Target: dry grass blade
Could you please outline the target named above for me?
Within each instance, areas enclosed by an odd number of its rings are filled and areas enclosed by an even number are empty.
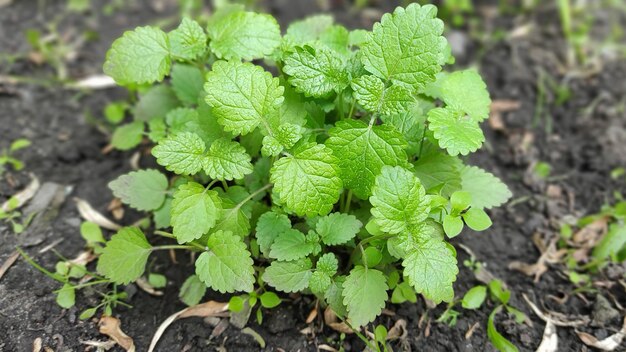
[[[204,303],[184,309],[170,316],[159,326],[152,339],[148,352],[154,351],[158,342],[165,331],[174,321],[180,318],[195,317],[223,316],[221,315],[228,310],[228,303],[209,301]]]
[[[547,321],[542,340],[536,352],[558,352],[558,338],[557,331],[556,327],[552,321]]]
[[[79,89],[90,89],[94,90],[111,88],[112,87],[116,87],[116,83],[111,77],[101,74],[96,74],[98,75],[93,75],[82,79],[73,83],[73,84],[68,85],[68,88]]]
[[[98,324],[100,333],[107,335],[128,352],[134,352],[135,348],[133,339],[124,333],[121,329],[121,324],[119,319],[109,316],[102,316]]]
[[[14,251],[6,260],[0,267],[0,280],[8,270],[15,262],[18,258],[19,257],[19,253],[18,251]]]
[[[575,331],[581,340],[585,345],[599,349],[605,351],[615,351],[621,344],[623,340],[626,335],[626,318],[625,316],[623,323],[622,329],[618,332],[602,340],[599,340],[594,336],[584,332]]]
[[[31,174],[31,182],[21,191],[12,196],[11,198],[3,203],[1,210],[5,212],[17,209],[19,208],[32,198],[40,187],[40,183],[37,177]]]
[[[113,222],[97,211],[86,201],[82,199],[78,198],[74,198],[75,203],[76,201],[77,208],[81,216],[86,220],[95,223],[101,227],[114,231],[119,230],[121,226]]]
[[[539,309],[528,297],[524,292],[522,295],[526,302],[537,316],[541,319],[546,322],[551,321],[555,326],[570,327],[574,327],[589,324],[589,319],[583,319],[569,320],[565,317],[557,317],[558,315],[557,313],[549,312],[544,312]]]

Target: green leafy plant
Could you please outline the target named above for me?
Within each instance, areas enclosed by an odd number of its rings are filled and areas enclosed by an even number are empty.
[[[490,100],[484,81],[474,69],[444,73],[441,66],[453,60],[435,6],[413,4],[384,15],[371,31],[345,29],[323,14],[292,23],[282,37],[278,23],[272,16],[250,12],[233,5],[220,7],[203,26],[188,17],[169,34],[156,27],[140,27],[116,40],[107,55],[103,71],[139,95],[136,104],[129,108],[134,120],[121,124],[113,135],[113,146],[130,150],[147,138],[156,144],[151,151],[157,162],[171,173],[152,169],[133,171],[109,183],[114,195],[130,207],[153,214],[154,235],[176,240],[177,244],[153,245],[156,239],[135,227],[123,228],[104,245],[96,271],[118,284],[128,284],[143,275],[150,253],[160,249],[182,249],[198,252],[194,274],[183,284],[180,297],[189,305],[200,301],[207,287],[223,293],[246,292],[231,302],[236,311],[246,300],[252,307],[259,299],[264,308],[277,304],[273,291],[312,293],[355,329],[374,321],[390,298],[392,302],[415,301],[418,293],[437,303],[454,299],[453,285],[458,272],[455,248],[444,239],[458,235],[464,225],[480,231],[492,224],[485,210],[505,203],[512,194],[497,177],[477,167],[464,165],[460,157],[478,150],[485,140],[479,124],[488,117]]]

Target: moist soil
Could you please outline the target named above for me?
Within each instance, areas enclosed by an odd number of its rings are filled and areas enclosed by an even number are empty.
[[[527,314],[532,322],[518,325],[507,313],[498,314],[496,328],[523,351],[534,351],[541,341],[545,323],[532,313],[522,294],[548,309],[570,315],[592,315],[596,294],[569,295],[575,289],[559,266],[553,266],[537,281],[507,267],[511,261],[535,262],[540,254],[531,239],[534,234],[554,234],[563,218],[595,213],[618,192],[626,193],[625,180],[611,180],[610,170],[626,166],[626,119],[624,108],[626,93],[626,62],[603,57],[599,69],[566,69],[566,44],[560,30],[557,11],[548,4],[528,13],[494,15],[495,5],[480,2],[473,22],[450,32],[459,66],[473,65],[480,69],[494,100],[511,100],[519,104],[519,108],[501,114],[502,128],[484,123],[487,140],[483,149],[469,158],[469,163],[485,168],[505,180],[515,195],[508,205],[490,211],[494,226],[482,233],[467,231],[451,241],[458,249],[460,273],[454,289],[458,297],[480,281],[461,263],[470,257],[459,245],[467,246],[492,275],[503,280],[512,292],[510,304]],[[132,152],[104,152],[109,136],[103,132],[101,111],[107,102],[126,96],[121,88],[84,92],[68,90],[53,82],[54,70],[48,65],[36,65],[22,34],[29,28],[44,29],[51,19],[58,19],[60,32],[72,39],[83,30],[93,30],[98,37],[78,46],[68,62],[68,76],[75,79],[99,73],[106,49],[126,28],[172,20],[176,14],[176,1],[155,1],[129,3],[108,17],[95,10],[86,14],[66,14],[65,1],[17,1],[0,8],[0,54],[24,54],[23,58],[0,66],[0,75],[32,78],[31,82],[0,81],[0,147],[7,147],[12,140],[22,136],[33,141],[33,145],[17,154],[27,165],[22,172],[8,171],[0,181],[0,200],[6,199],[29,184],[31,173],[41,181],[60,185],[56,197],[23,233],[16,236],[6,224],[0,225],[0,263],[4,263],[18,245],[44,267],[53,270],[58,257],[50,247],[70,259],[82,251],[84,243],[79,234],[80,217],[73,198],[85,199],[97,210],[110,217],[107,207],[112,198],[106,183],[131,169]],[[84,321],[77,319],[81,311],[99,301],[94,291],[84,290],[77,294],[77,307],[65,310],[56,305],[53,292],[60,285],[19,258],[0,280],[0,351],[31,351],[36,338],[56,352],[86,350],[83,340],[107,340],[98,333],[97,318]],[[461,310],[456,326],[435,322],[445,309],[445,304],[432,309],[421,299],[415,304],[390,305],[377,322],[391,328],[400,319],[407,321],[407,338],[390,343],[394,350],[431,351],[494,351],[486,332],[488,315],[495,306],[491,301],[476,311]],[[342,340],[339,333],[323,325],[321,317],[308,324],[304,322],[316,303],[310,297],[288,296],[279,307],[264,312],[261,326],[251,319],[248,325],[266,341],[266,351],[316,351],[321,343],[351,351],[362,351],[366,346],[352,334]],[[167,317],[185,306],[177,297],[181,283],[193,270],[191,258],[179,256],[177,266],[164,253],[149,264],[152,271],[164,274],[169,280],[162,297],[152,296],[132,285],[126,287],[132,309],[122,308],[115,310],[124,331],[134,339],[138,351],[145,351],[157,327]],[[196,317],[174,322],[160,340],[157,351],[262,351],[255,339],[232,326],[212,338],[213,325]],[[335,13],[337,21],[353,28],[371,28],[372,22],[391,7],[387,4],[352,12],[343,1],[330,1],[327,8],[319,8],[321,2],[277,0],[264,2],[265,9],[278,17],[283,28],[292,20],[325,10]],[[587,351],[572,328],[558,328],[559,351]],[[553,91],[540,87],[541,77],[567,83],[571,97],[558,105]],[[620,329],[619,317],[602,325],[578,327],[602,339]],[[618,284],[599,290],[611,302],[626,305],[624,289]],[[553,167],[549,179],[534,177],[533,166],[541,160]],[[480,40],[478,36],[498,33],[506,33],[501,40]],[[120,223],[131,224],[138,216],[128,210]],[[570,296],[566,302],[559,304],[548,296]],[[208,293],[204,298],[225,301],[228,297]],[[143,166],[153,164],[140,152],[139,163]],[[601,272],[597,280],[608,280]],[[300,333],[306,328],[315,333]]]

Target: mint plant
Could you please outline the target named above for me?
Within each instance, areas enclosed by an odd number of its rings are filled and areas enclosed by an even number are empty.
[[[128,284],[143,275],[150,253],[162,249],[184,249],[198,252],[194,273],[182,287],[181,298],[188,304],[198,303],[207,288],[224,293],[242,292],[252,299],[268,291],[299,292],[315,295],[355,329],[374,321],[390,298],[393,302],[416,301],[416,292],[437,303],[454,299],[453,284],[458,273],[456,251],[446,240],[459,234],[465,225],[480,232],[492,224],[485,210],[505,203],[512,194],[497,177],[475,166],[466,166],[460,158],[479,149],[485,140],[479,124],[488,117],[490,100],[485,84],[476,70],[442,72],[442,66],[453,61],[435,6],[413,4],[384,15],[371,31],[345,29],[323,14],[292,23],[283,36],[275,19],[268,15],[253,13],[233,5],[222,6],[203,25],[186,17],[179,27],[167,33],[156,27],[140,27],[116,40],[107,55],[103,71],[138,95],[131,122],[119,126],[113,136],[113,146],[127,150],[140,144],[146,135],[155,146],[150,150],[164,170],[137,170],[109,183],[114,195],[130,207],[151,213],[155,235],[175,240],[177,244],[153,245],[155,238],[137,227],[123,228],[106,243],[98,262],[97,271],[117,284]]]

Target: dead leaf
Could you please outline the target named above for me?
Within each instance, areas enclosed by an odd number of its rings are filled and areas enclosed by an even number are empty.
[[[542,340],[536,352],[558,352],[558,336],[556,327],[552,321],[548,320],[545,327]]]
[[[119,198],[113,198],[107,207],[107,210],[112,214],[114,219],[119,221],[123,218],[124,214],[124,209],[123,204]]]
[[[228,303],[209,301],[190,307],[186,308],[170,316],[159,326],[152,339],[148,352],[153,352],[160,338],[168,327],[176,320],[181,318],[194,317],[224,316],[228,314],[222,314],[228,310]]]
[[[608,225],[609,217],[601,217],[592,222],[581,229],[572,236],[572,244],[578,247],[585,248],[589,249],[594,247],[595,245],[608,230]]]
[[[136,281],[137,286],[144,291],[151,295],[158,296],[162,296],[164,292],[155,289],[144,277],[139,277]]]
[[[32,198],[40,187],[40,183],[38,179],[34,174],[30,174],[31,182],[21,191],[12,196],[10,199],[4,202],[1,208],[2,212],[6,212],[17,209],[24,205],[26,202]]]
[[[72,264],[79,265],[83,265],[83,266],[88,264],[97,258],[97,257],[91,250],[87,250],[80,253],[74,258],[68,261]]]
[[[308,324],[312,323],[314,321],[318,314],[318,308],[319,302],[317,299],[316,302],[315,306],[310,312],[305,322]]]
[[[343,333],[350,334],[354,333],[353,329],[344,322],[340,322],[335,312],[329,307],[327,307],[324,312],[324,323],[334,330]]]
[[[560,313],[547,311],[545,313],[538,308],[528,297],[525,293],[522,293],[523,298],[537,316],[545,322],[550,321],[556,326],[569,327],[574,327],[582,325],[585,325],[589,323],[589,318],[585,317],[580,319],[574,319],[567,317]]]
[[[88,340],[86,341],[80,341],[80,343],[88,346],[92,346],[95,347],[100,351],[102,350],[107,351],[114,347],[116,344],[116,342],[112,340],[104,341],[100,341]],[[90,348],[86,348],[85,350],[90,350]]]
[[[2,278],[7,271],[15,262],[18,258],[19,257],[19,253],[18,251],[14,251],[5,261],[0,268],[0,279]]]
[[[76,201],[77,208],[81,216],[86,220],[95,223],[101,227],[111,230],[116,231],[123,227],[113,222],[97,211],[86,201],[82,199],[78,198],[74,198],[75,203]]]
[[[338,352],[338,350],[326,344],[322,344],[317,346],[318,350],[320,350],[332,352]]]
[[[390,329],[389,330],[387,334],[386,340],[404,339],[408,336],[407,330],[406,328],[407,324],[406,320],[402,319],[400,319],[395,322],[394,326]]]
[[[33,342],[33,347],[32,351],[35,352],[40,352],[42,348],[42,343],[43,345],[42,339],[41,337],[37,337]]]
[[[534,282],[538,282],[543,274],[548,270],[548,266],[545,264],[554,264],[560,262],[562,257],[568,253],[566,249],[557,250],[556,244],[558,240],[558,236],[554,236],[549,241],[547,245],[538,232],[533,235],[533,242],[541,254],[536,263],[531,264],[518,261],[514,261],[509,264],[508,268],[512,270],[516,270],[521,272],[528,276],[534,276]]]
[[[577,334],[581,340],[585,345],[599,349],[605,351],[613,351],[617,349],[620,345],[626,335],[626,318],[625,316],[623,323],[622,329],[618,332],[602,340],[599,340],[594,336],[584,332],[576,331]]]
[[[476,322],[468,329],[464,336],[466,340],[469,340],[473,335],[476,330],[479,326],[480,325],[479,322]]]
[[[129,352],[134,352],[135,348],[133,339],[124,333],[121,329],[121,324],[120,320],[114,317],[108,316],[102,316],[98,324],[99,326],[99,332],[108,336],[114,340],[118,345],[124,349]]]
[[[502,118],[502,114],[508,112],[516,110],[521,107],[521,102],[513,100],[499,99],[501,100],[494,100],[491,105],[490,110],[490,115],[488,121],[491,128],[495,131],[506,132],[507,130]]]

